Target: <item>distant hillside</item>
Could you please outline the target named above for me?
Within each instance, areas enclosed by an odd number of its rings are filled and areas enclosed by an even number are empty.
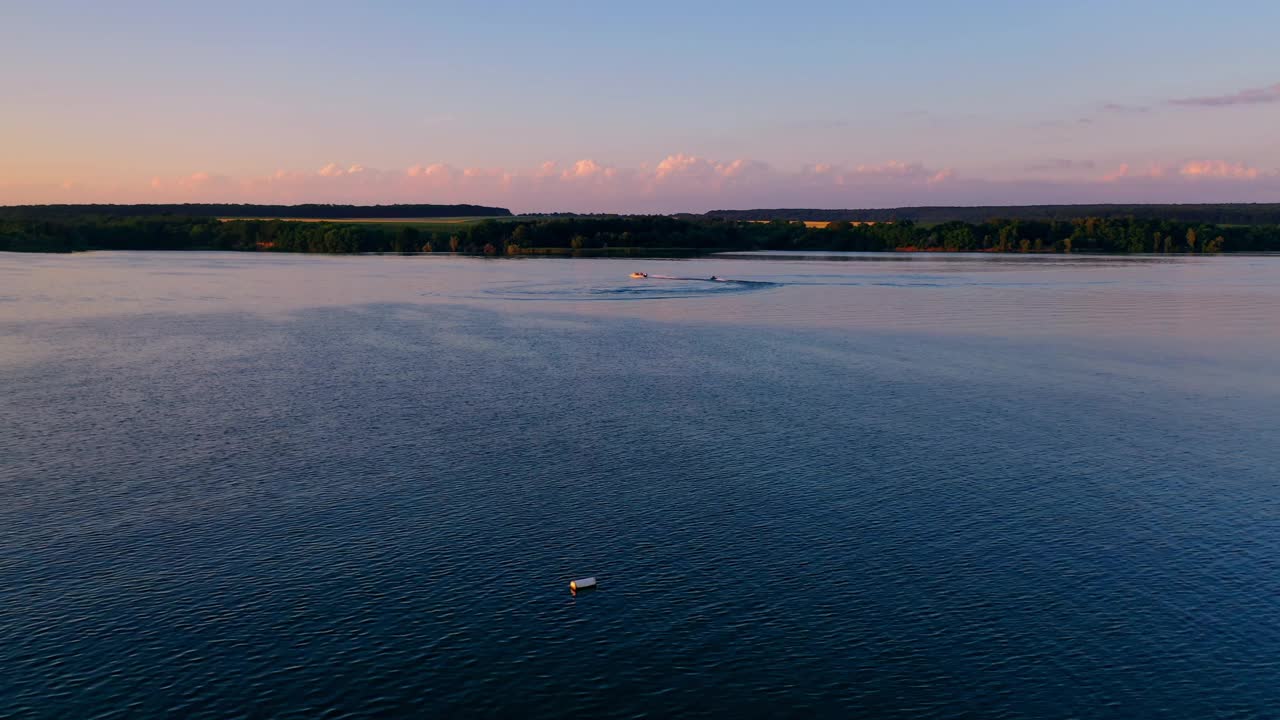
[[[717,210],[705,213],[705,217],[729,220],[860,221],[884,222],[909,220],[919,223],[939,223],[955,221],[979,223],[994,219],[1039,220],[1069,220],[1089,217],[1100,218],[1128,218],[1231,225],[1280,224],[1280,203],[1264,204],[1129,204],[938,207],[913,207],[882,209],[781,209]]]
[[[86,204],[82,205],[46,205],[0,206],[0,218],[22,219],[29,218],[73,218],[90,216],[137,217],[179,216],[184,217],[318,219],[419,218],[455,217],[485,217],[512,216],[510,209],[463,204],[455,205],[407,204],[365,206],[359,205],[308,204],[296,205],[216,204],[146,204],[124,205]]]

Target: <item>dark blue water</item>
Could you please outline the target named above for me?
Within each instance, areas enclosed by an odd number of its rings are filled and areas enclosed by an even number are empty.
[[[932,263],[922,270],[798,262],[700,261],[687,274],[743,277],[770,287],[647,293],[625,283],[626,263],[443,261],[109,254],[50,259],[3,258],[6,303],[0,331],[0,717],[549,716],[1270,717],[1280,709],[1280,384],[1274,292],[1280,264],[1013,267]],[[597,576],[600,590],[571,596],[568,580]],[[518,300],[511,290],[553,294],[544,302]]]

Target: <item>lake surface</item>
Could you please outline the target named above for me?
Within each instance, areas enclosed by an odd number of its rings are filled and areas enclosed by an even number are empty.
[[[727,257],[682,261],[299,256],[204,253],[95,253],[70,256],[0,255],[0,718],[421,716],[650,717],[1276,717],[1280,700],[1280,257],[1120,258],[899,255]],[[600,590],[571,596],[568,581],[592,574]],[[633,269],[673,279],[628,280]]]

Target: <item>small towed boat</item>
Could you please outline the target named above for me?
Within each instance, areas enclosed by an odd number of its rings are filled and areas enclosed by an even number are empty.
[[[630,278],[635,279],[644,279],[649,277],[647,273],[639,272],[633,272],[630,274]]]

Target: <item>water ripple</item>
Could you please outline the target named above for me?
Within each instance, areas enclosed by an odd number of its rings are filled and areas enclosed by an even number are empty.
[[[1280,400],[1272,294],[1210,265],[1191,267],[1200,284],[1110,275],[1090,266],[1028,285],[798,287],[795,267],[737,278],[772,278],[769,294],[709,281],[628,282],[617,273],[628,264],[455,262],[382,266],[384,278],[340,284],[343,271],[400,258],[242,260],[226,271],[210,256],[195,262],[217,279],[148,273],[190,259],[146,256],[43,261],[13,283],[25,316],[0,319],[0,579],[0,717],[636,716],[1103,717],[1266,718],[1280,705],[1280,493]],[[503,302],[523,294],[578,300],[649,288],[683,291],[673,302],[543,306]],[[569,579],[597,575],[599,591],[571,596]],[[127,279],[130,310],[103,307]],[[980,282],[931,270],[907,281]],[[1215,343],[1182,326],[1212,317]],[[260,311],[267,284],[287,311]],[[671,276],[725,272],[708,260]],[[62,289],[61,272],[79,273],[75,289]]]

